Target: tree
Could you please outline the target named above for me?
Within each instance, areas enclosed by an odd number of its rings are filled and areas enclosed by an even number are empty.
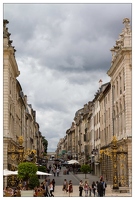
[[[28,187],[28,183],[31,176],[32,177],[34,175],[36,175],[36,173],[38,169],[38,168],[34,163],[28,162],[23,162],[19,164],[18,167],[18,178],[21,180],[26,181],[26,187]]]
[[[28,185],[30,189],[34,189],[34,188],[39,186],[40,184],[39,180],[37,175],[32,175],[29,179],[29,184]]]
[[[47,153],[48,141],[44,138],[46,137],[42,136],[42,141],[44,148],[44,152]]]
[[[85,174],[85,178],[86,178],[86,174],[89,172],[91,172],[91,167],[89,165],[85,164],[83,165],[82,165],[80,170]]]
[[[38,171],[45,172],[46,172],[46,167],[44,166],[38,166]]]

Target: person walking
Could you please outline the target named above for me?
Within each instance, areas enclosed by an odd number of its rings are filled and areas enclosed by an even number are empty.
[[[93,181],[92,186],[92,190],[95,198],[96,185],[97,184]]]
[[[89,196],[88,195],[89,186],[87,182],[88,181],[85,181],[84,188],[85,193],[85,197]]]
[[[45,180],[42,184],[41,182],[41,188],[43,189],[42,192],[43,190],[43,195],[46,196],[46,182]]]
[[[56,170],[54,166],[53,170],[54,178],[56,175]]]
[[[68,183],[66,179],[64,179],[63,185],[63,189],[62,190],[67,193],[68,189]]]
[[[43,182],[44,186],[44,190],[45,190],[44,196],[46,197],[50,196],[49,190],[48,186],[49,188],[48,180],[47,179]]]
[[[94,192],[96,192],[96,196],[99,197],[98,191],[98,187],[97,187],[99,182],[97,181],[96,180],[96,185],[97,191]]]
[[[60,169],[58,168],[56,169],[57,177],[59,176]]]
[[[83,185],[82,179],[81,181],[80,179],[79,188],[79,196],[81,196],[82,197]]]
[[[100,180],[100,181],[97,186],[98,192],[99,197],[103,197],[103,183],[101,179]]]
[[[50,164],[49,166],[49,174],[51,172],[51,168],[52,168]]]
[[[70,197],[73,192],[73,188],[72,181],[70,179],[68,187],[69,197]]]
[[[93,187],[89,186],[89,196],[91,197],[92,188]]]
[[[53,197],[54,197],[53,192],[52,194],[53,190],[53,185],[51,181],[49,186],[50,192],[50,196]]]
[[[53,187],[53,191],[54,193],[55,185],[55,179],[52,180]]]

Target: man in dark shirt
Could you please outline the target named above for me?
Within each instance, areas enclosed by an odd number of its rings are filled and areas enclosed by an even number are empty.
[[[103,197],[103,183],[101,179],[97,186],[98,193],[99,197]]]

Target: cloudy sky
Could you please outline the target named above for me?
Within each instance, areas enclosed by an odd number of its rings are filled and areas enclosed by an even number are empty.
[[[110,67],[111,61],[111,54],[110,49],[114,46],[119,35],[124,27],[122,22],[125,17],[132,19],[132,8],[131,4],[98,4],[87,4],[83,3],[79,4],[45,4],[20,4],[14,3],[16,4],[4,4],[3,9],[3,17],[9,21],[8,28],[11,34],[10,39],[12,40],[16,50],[16,58],[20,74],[18,78],[23,90],[24,94],[28,96],[28,103],[31,104],[37,115],[37,122],[38,122],[43,136],[45,136],[48,141],[48,151],[55,151],[60,138],[63,138],[66,134],[66,130],[70,128],[77,110],[81,109],[84,105],[93,99],[95,94],[99,87],[99,80],[102,79],[103,84],[111,80],[106,73]]]

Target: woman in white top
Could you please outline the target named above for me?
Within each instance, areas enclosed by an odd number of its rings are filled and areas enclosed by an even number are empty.
[[[54,197],[53,193],[52,195],[53,189],[53,185],[51,181],[49,186],[50,190],[50,196],[53,196]]]

